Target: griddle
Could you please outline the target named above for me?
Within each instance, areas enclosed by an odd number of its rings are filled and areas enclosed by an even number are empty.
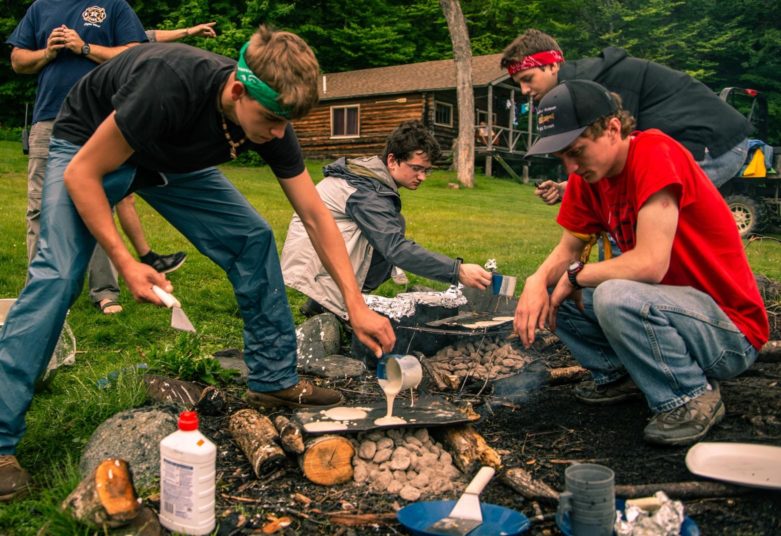
[[[441,397],[426,395],[415,399],[414,406],[410,407],[410,400],[397,398],[394,404],[393,416],[404,418],[408,423],[377,426],[373,421],[386,415],[387,407],[385,399],[373,403],[346,407],[369,408],[367,417],[361,420],[347,421],[333,421],[327,418],[321,411],[303,410],[296,412],[292,418],[299,423],[306,434],[313,435],[332,433],[350,433],[384,429],[447,426],[472,422],[476,419],[469,418],[455,406]],[[311,431],[305,429],[305,425],[313,422],[334,422],[334,429]],[[343,424],[347,424],[347,429],[342,428]]]

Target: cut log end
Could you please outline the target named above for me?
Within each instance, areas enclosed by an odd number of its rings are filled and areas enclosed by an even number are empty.
[[[307,442],[305,450],[300,459],[303,472],[307,479],[316,484],[328,486],[344,483],[351,480],[353,476],[352,459],[355,453],[352,443],[344,437],[332,435],[318,437]]]

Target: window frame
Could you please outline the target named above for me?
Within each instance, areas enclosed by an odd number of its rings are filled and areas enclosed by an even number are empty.
[[[454,125],[454,105],[443,101],[439,101],[435,100],[434,105],[434,125],[440,126],[451,127],[451,129]],[[438,121],[437,114],[437,106],[442,106],[449,109],[450,120],[449,123],[442,123]]]
[[[356,138],[360,137],[361,127],[360,123],[361,115],[361,108],[360,104],[346,104],[342,105],[336,105],[330,106],[329,112],[330,130],[330,139],[337,139]],[[334,116],[336,112],[344,110],[345,118],[345,131],[348,127],[347,116],[347,110],[352,109],[357,110],[356,133],[334,134]]]

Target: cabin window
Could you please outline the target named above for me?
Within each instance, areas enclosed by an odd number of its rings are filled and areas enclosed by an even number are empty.
[[[434,123],[437,125],[452,127],[453,125],[453,105],[448,103],[440,102],[435,102],[435,116]]]
[[[356,137],[360,134],[359,129],[360,107],[356,105],[354,106],[337,106],[331,107],[331,137]]]

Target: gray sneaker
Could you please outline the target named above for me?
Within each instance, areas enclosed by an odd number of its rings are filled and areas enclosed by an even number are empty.
[[[669,411],[660,413],[654,416],[644,430],[644,437],[646,441],[657,444],[678,446],[692,444],[704,437],[713,426],[722,420],[725,414],[725,408],[720,395],[718,384],[711,381],[712,388],[696,398],[679,407]]]
[[[622,378],[606,384],[597,385],[591,380],[583,381],[574,388],[574,395],[580,401],[587,404],[596,405],[612,405],[627,400],[643,398],[640,390],[628,375]]]
[[[6,502],[23,495],[27,492],[31,480],[29,473],[20,466],[14,455],[0,455],[0,502]]]

